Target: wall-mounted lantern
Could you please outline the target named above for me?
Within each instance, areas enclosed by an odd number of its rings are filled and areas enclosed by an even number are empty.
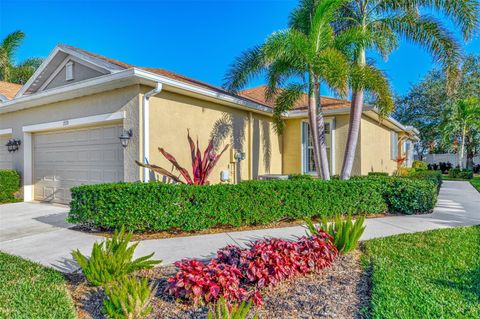
[[[123,130],[122,134],[119,137],[120,140],[123,147],[124,148],[126,148],[128,145],[131,138],[133,134],[132,129],[128,129],[130,130]]]
[[[244,160],[245,158],[245,152],[239,151],[237,151],[234,156],[234,158],[238,161]]]
[[[10,139],[7,143],[6,145],[9,152],[14,152],[18,150],[20,145],[21,145],[21,141],[16,139]]]

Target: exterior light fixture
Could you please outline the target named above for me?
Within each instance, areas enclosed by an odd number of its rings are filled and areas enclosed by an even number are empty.
[[[129,141],[131,138],[133,134],[132,129],[128,129],[130,130],[123,130],[122,134],[119,137],[120,140],[123,147],[124,148],[126,148],[128,145]]]
[[[20,145],[21,145],[21,141],[16,139],[10,139],[7,143],[6,145],[9,152],[14,152],[18,150]]]
[[[234,156],[234,158],[238,161],[244,160],[245,158],[245,152],[239,151],[237,151]]]

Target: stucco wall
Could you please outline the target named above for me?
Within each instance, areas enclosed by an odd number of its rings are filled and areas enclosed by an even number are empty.
[[[386,172],[390,174],[394,173],[397,168],[397,162],[391,159],[391,130],[377,121],[362,115],[361,130],[361,134],[360,138],[361,142],[361,174],[364,175],[369,173],[367,172]]]
[[[138,123],[139,109],[139,86],[136,85],[128,87],[65,101],[45,105],[13,112],[5,113],[0,114],[0,129],[13,128],[12,138],[23,140],[22,126],[59,121],[121,111],[126,111],[126,118],[123,123],[125,129],[133,129],[133,136],[124,154],[124,176],[127,181],[135,181],[140,179],[140,170],[134,162],[138,157],[139,152],[138,147],[138,137],[140,134]],[[24,167],[23,163],[25,146],[23,144],[13,156],[13,168],[23,174]],[[69,125],[64,128],[71,128]]]
[[[46,89],[49,89],[69,84],[96,77],[103,75],[103,73],[92,69],[81,64],[77,62],[73,62],[73,79],[66,82],[66,67],[64,66],[60,71],[51,81],[46,87]]]
[[[220,171],[229,169],[231,182],[237,182],[255,177],[266,172],[273,173],[281,173],[281,145],[280,138],[274,133],[271,119],[263,116],[232,108],[219,104],[184,95],[164,91],[150,99],[150,162],[168,169],[172,169],[171,165],[158,150],[158,147],[162,147],[177,158],[179,163],[190,171],[191,167],[190,149],[187,140],[187,128],[194,140],[198,139],[202,152],[206,147],[209,140],[213,138],[217,150],[221,150],[225,145],[230,144],[229,148],[224,154],[208,179],[213,183],[220,182]],[[245,152],[246,159],[237,164],[233,158],[233,150]]]

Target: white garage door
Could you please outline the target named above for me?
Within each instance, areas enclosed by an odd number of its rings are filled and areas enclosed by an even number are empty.
[[[85,184],[93,184],[123,181],[123,151],[119,138],[123,127],[116,125],[64,131],[33,134],[34,189],[34,196],[35,200],[68,204],[71,199],[69,189],[74,186]]]
[[[6,145],[8,141],[11,137],[7,135],[8,136],[0,136],[0,169],[12,169],[13,154],[8,152],[7,146]]]

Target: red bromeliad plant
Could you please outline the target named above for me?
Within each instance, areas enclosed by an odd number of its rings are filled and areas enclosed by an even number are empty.
[[[309,273],[318,272],[330,265],[338,254],[330,236],[321,230],[318,234],[308,237],[303,237],[296,241],[291,241],[280,239],[266,239],[253,242],[247,249],[242,249],[236,246],[231,245],[219,250],[216,258],[205,264],[196,260],[184,260],[174,264],[179,268],[179,272],[173,277],[168,280],[169,285],[167,289],[169,293],[180,299],[188,300],[196,304],[200,302],[212,302],[223,296],[227,301],[240,302],[247,299],[251,299],[255,305],[262,305],[262,297],[259,290],[266,287],[272,287],[285,280]]]
[[[168,170],[153,164],[143,163],[136,161],[137,164],[160,174],[166,176],[179,183],[194,185],[205,185],[209,184],[208,177],[220,158],[229,146],[228,143],[218,155],[214,151],[213,139],[210,140],[208,145],[203,154],[203,158],[199,147],[198,138],[196,146],[191,138],[187,129],[187,138],[190,146],[192,163],[193,180],[192,178],[187,170],[180,165],[174,156],[167,152],[162,148],[157,148],[160,152],[179,172],[185,180],[185,182]]]

